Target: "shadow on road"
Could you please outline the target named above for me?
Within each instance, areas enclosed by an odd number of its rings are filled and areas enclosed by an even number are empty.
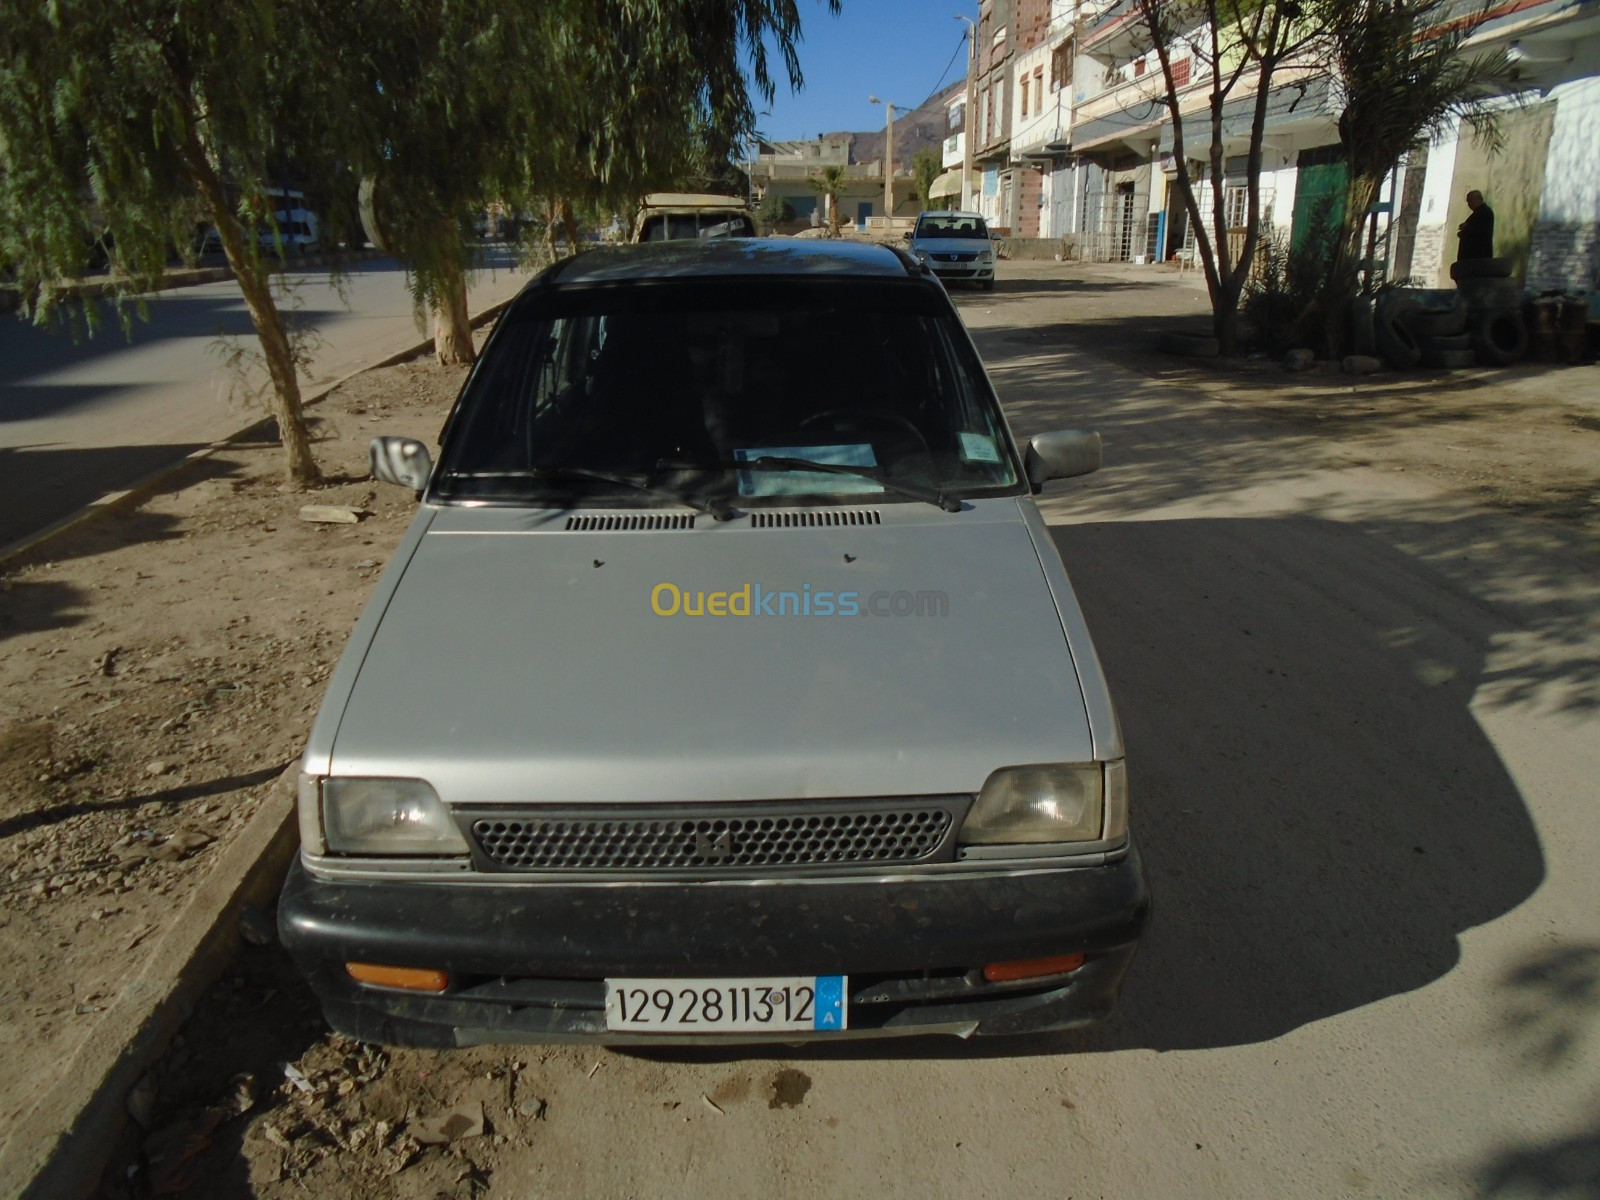
[[[1550,1075],[1570,1068],[1588,1050],[1584,1043],[1600,1034],[1600,944],[1566,941],[1531,953],[1505,975],[1501,985],[1506,1007],[1496,1044],[1516,1050],[1526,1068]],[[1600,1119],[1591,1119],[1587,1127],[1540,1142],[1509,1143],[1464,1172],[1471,1191],[1491,1197],[1516,1197],[1525,1200],[1597,1200],[1600,1196]],[[1589,1112],[1600,1110],[1598,1092]]]
[[[1305,1024],[1422,987],[1448,972],[1459,959],[1458,935],[1507,913],[1531,894],[1544,876],[1542,853],[1523,799],[1470,710],[1492,638],[1505,631],[1501,621],[1421,564],[1358,528],[1310,519],[1139,521],[1055,529],[1119,703],[1137,800],[1137,827],[1156,898],[1156,915],[1112,1026],[1083,1038],[1084,1048],[1200,1048],[1269,1040]]]
[[[26,812],[0,819],[0,839],[28,830],[54,824],[88,812],[132,811],[146,804],[157,804],[170,807],[177,807],[195,800],[256,787],[275,779],[282,773],[287,763],[279,763],[240,774],[143,793],[104,803],[73,803]]]
[[[241,294],[218,295],[208,290],[180,289],[146,297],[151,321],[134,317],[127,333],[122,330],[113,304],[99,300],[100,324],[93,336],[76,336],[66,327],[43,331],[12,318],[0,324],[0,357],[7,361],[6,379],[0,387],[0,421],[7,422],[53,416],[130,386],[120,378],[111,378],[103,385],[22,387],[30,381],[67,369],[81,376],[96,360],[124,352],[131,346],[151,346],[176,339],[255,338],[255,332]],[[302,325],[348,316],[341,304],[301,307],[283,306],[285,316]]]
[[[1134,823],[1155,898],[1154,916],[1113,1020],[1096,1029],[1038,1038],[774,1047],[772,1058],[1001,1057],[1084,1051],[1211,1048],[1271,1040],[1304,1025],[1426,986],[1458,962],[1460,934],[1513,910],[1544,878],[1543,856],[1523,800],[1468,707],[1483,678],[1485,652],[1500,623],[1424,566],[1357,528],[1309,519],[1120,522],[1055,528],[1119,706],[1135,796]],[[660,1057],[713,1061],[750,1055],[714,1051]]]
[[[5,504],[0,509],[0,546],[40,530],[53,520],[79,511],[112,491],[126,489],[202,447],[198,444],[92,448],[38,447],[0,448],[0,478],[5,478]],[[117,535],[110,540],[89,535],[54,539],[47,550],[52,560],[75,557],[123,544],[172,538],[171,519],[139,510],[98,520]],[[184,469],[184,485],[236,474],[238,469],[214,457],[197,460]],[[17,631],[5,619],[13,606],[8,602],[0,608],[0,636]]]

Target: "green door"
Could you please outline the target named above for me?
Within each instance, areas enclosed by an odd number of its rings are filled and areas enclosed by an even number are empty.
[[[1328,160],[1324,153],[1316,151],[1303,152],[1297,174],[1295,199],[1291,231],[1291,252],[1297,254],[1308,245],[1320,243],[1325,251],[1331,246],[1344,216],[1348,179],[1348,165],[1342,160]]]

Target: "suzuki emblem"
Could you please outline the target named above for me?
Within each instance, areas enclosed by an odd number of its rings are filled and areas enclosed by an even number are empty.
[[[710,833],[703,831],[697,832],[696,851],[700,858],[714,862],[724,862],[732,856],[732,844],[731,831],[725,830],[720,832]]]

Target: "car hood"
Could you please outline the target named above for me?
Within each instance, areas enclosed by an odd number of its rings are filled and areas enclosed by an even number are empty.
[[[429,779],[447,802],[605,802],[725,800],[975,792],[999,765],[1092,759],[1086,707],[1057,609],[1016,498],[981,501],[956,515],[922,505],[880,504],[877,525],[836,528],[754,528],[749,515],[684,531],[570,532],[568,513],[442,508],[420,538],[376,626],[351,642],[360,666],[343,697],[330,692],[329,705],[342,705],[328,767],[337,775],[405,775]],[[659,615],[675,594],[749,591],[751,615]],[[852,593],[892,615],[819,615],[822,593]],[[784,591],[811,600],[812,616],[783,615],[791,601],[761,599]],[[892,616],[923,596],[924,615]]]
[[[933,238],[913,240],[913,249],[931,253],[978,253],[992,249],[992,242],[985,238]]]

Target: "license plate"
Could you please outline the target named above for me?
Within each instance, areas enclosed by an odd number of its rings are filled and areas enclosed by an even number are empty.
[[[797,1031],[840,1031],[846,1029],[845,976],[725,979],[606,979],[606,1018],[608,1030],[683,1034]]]

